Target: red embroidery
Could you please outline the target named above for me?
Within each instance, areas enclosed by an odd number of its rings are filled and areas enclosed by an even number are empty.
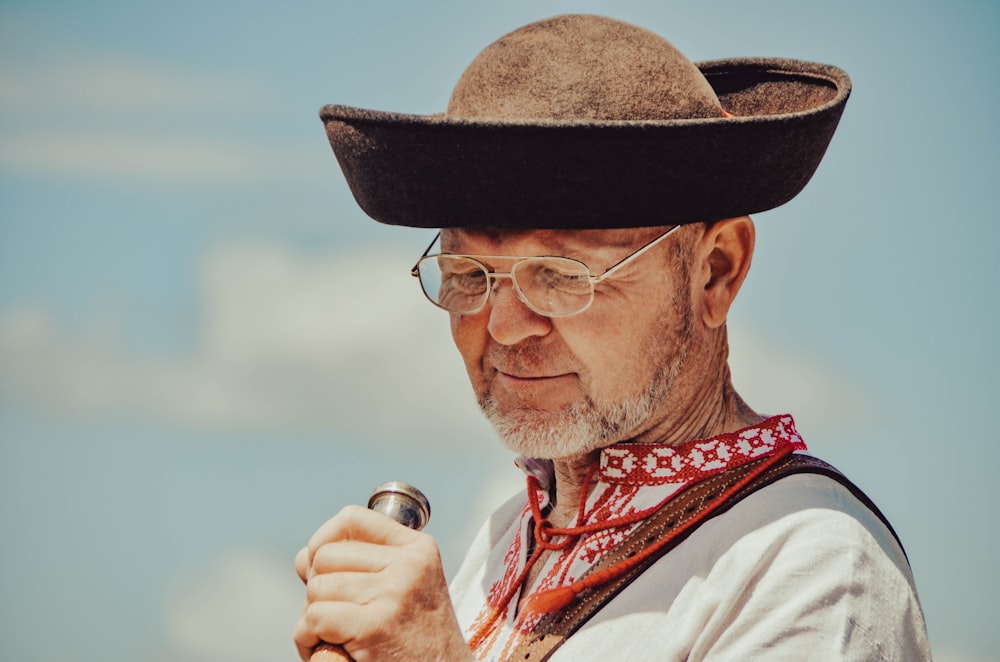
[[[796,450],[804,449],[805,445],[795,430],[791,416],[786,415],[769,418],[758,426],[704,440],[694,441],[679,445],[625,443],[612,446],[602,450],[600,462],[600,480],[617,485],[655,485],[667,483],[688,483],[773,452],[779,442],[791,443]]]
[[[581,502],[576,526],[569,529],[552,529],[538,511],[543,494],[537,480],[529,478],[529,502],[521,516],[519,531],[508,550],[500,577],[494,574],[486,605],[472,625],[470,645],[480,658],[487,657],[490,651],[510,652],[522,634],[529,632],[544,613],[530,608],[517,614],[515,597],[532,565],[544,549],[559,551],[550,558],[529,601],[543,595],[542,603],[569,599],[584,586],[577,580],[646,517],[682,488],[718,472],[764,457],[806,448],[789,414],[767,419],[759,425],[708,439],[677,445],[622,443],[603,449],[599,464],[599,479],[587,500]],[[522,560],[522,535],[534,535],[536,548],[530,559]],[[590,584],[604,580],[592,575],[587,580]],[[532,510],[536,524],[531,528]]]

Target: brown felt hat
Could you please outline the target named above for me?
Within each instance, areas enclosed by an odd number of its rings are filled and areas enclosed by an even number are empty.
[[[797,195],[814,173],[834,133],[851,88],[846,72],[828,65],[785,59],[745,58],[692,63],[664,39],[634,25],[598,16],[566,15],[530,24],[497,40],[478,55],[461,76],[444,114],[412,116],[329,104],[320,110],[329,140],[357,202],[368,215],[383,223],[419,227],[486,227],[508,229],[639,227],[709,221],[773,209]]]

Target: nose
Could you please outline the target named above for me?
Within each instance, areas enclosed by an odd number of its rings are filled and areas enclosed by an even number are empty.
[[[552,322],[550,318],[537,314],[525,305],[514,290],[511,282],[497,280],[489,305],[489,316],[487,328],[492,338],[501,345],[512,346],[532,336],[544,336],[552,330]]]

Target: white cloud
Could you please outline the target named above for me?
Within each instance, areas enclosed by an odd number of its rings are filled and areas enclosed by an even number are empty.
[[[272,100],[259,84],[220,73],[182,71],[125,57],[85,53],[59,59],[8,59],[0,62],[0,171],[120,182],[212,183],[303,180],[320,177],[330,169],[329,153],[318,142],[312,150],[269,145],[266,129],[249,136],[221,135],[216,127],[232,124],[227,118],[238,113],[244,116],[269,105]]]
[[[115,333],[74,337],[60,330],[43,309],[20,308],[0,317],[0,398],[50,414],[98,417],[141,416],[169,424],[236,429],[335,429],[403,439],[416,427],[433,428],[441,442],[484,433],[485,424],[477,411],[461,363],[451,343],[446,316],[425,302],[405,270],[413,256],[379,254],[351,259],[336,255],[303,256],[274,245],[222,247],[208,258],[204,272],[204,313],[199,344],[189,355],[170,357],[141,354],[116,341]]]
[[[205,566],[174,580],[166,604],[165,623],[169,640],[181,659],[197,662],[268,662],[296,659],[292,638],[292,628],[303,603],[304,592],[289,563],[279,563],[256,552],[247,550],[233,550]]]
[[[171,357],[145,355],[116,340],[114,331],[75,337],[59,329],[45,310],[24,308],[0,315],[0,397],[47,413],[104,417],[136,415],[171,424],[236,429],[330,429],[404,439],[415,429],[434,429],[440,443],[490,434],[476,407],[460,361],[449,337],[447,316],[423,301],[416,283],[405,274],[410,255],[355,251],[353,258],[332,254],[303,255],[273,244],[223,246],[206,259],[203,282],[204,311],[197,346],[187,355]],[[735,384],[754,408],[772,413],[792,411],[803,425],[848,431],[868,418],[871,397],[833,366],[817,357],[792,353],[741,327],[732,337],[732,361]]]
[[[138,113],[166,113],[184,109],[213,107],[236,108],[243,104],[259,100],[264,94],[248,81],[222,77],[200,72],[184,72],[128,57],[88,53],[76,53],[59,58],[5,60],[0,67],[0,114],[16,117],[31,117],[40,113],[61,115],[65,121],[71,122],[75,114],[95,112],[112,116],[134,116]]]
[[[763,414],[792,413],[808,441],[813,431],[850,438],[851,433],[871,421],[875,411],[874,396],[869,390],[822,357],[777,344],[744,322],[730,329],[730,364],[735,388],[753,409]]]
[[[328,174],[330,154],[320,149],[308,150],[274,147],[231,139],[152,128],[148,131],[126,128],[94,128],[69,130],[61,127],[47,127],[0,135],[0,171],[106,180],[119,184],[131,182],[158,182],[206,184],[317,179]]]

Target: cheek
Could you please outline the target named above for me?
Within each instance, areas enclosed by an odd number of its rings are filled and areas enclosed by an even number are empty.
[[[633,307],[595,308],[592,317],[568,318],[560,330],[567,347],[586,369],[585,377],[586,389],[592,397],[606,401],[613,401],[632,394],[638,386],[649,380],[654,368],[656,347],[650,347],[649,329],[661,327],[660,307],[647,302]]]
[[[584,381],[586,390],[595,396],[607,396],[622,376],[633,373],[634,350],[628,324],[623,322],[624,316],[613,314],[564,319],[559,328],[559,334],[566,347],[582,369],[581,377]]]
[[[477,387],[482,377],[482,360],[485,349],[487,333],[486,324],[486,317],[484,313],[472,316],[451,314],[450,324],[453,340],[462,358],[470,378]]]

